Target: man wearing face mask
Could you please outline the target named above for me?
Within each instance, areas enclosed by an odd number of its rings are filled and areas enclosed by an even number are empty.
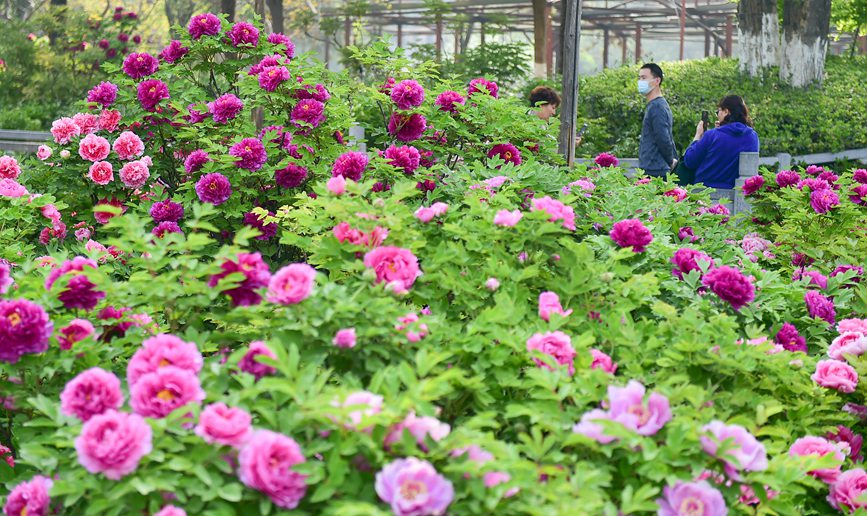
[[[647,175],[663,177],[675,167],[677,163],[675,146],[672,131],[673,117],[669,106],[661,92],[661,85],[663,81],[663,73],[660,67],[654,63],[643,64],[639,72],[637,87],[639,93],[645,96],[648,101],[644,117],[639,147],[639,167],[644,170]]]

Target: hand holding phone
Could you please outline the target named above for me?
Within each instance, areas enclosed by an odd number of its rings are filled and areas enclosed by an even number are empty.
[[[708,130],[709,122],[709,112],[707,111],[702,111],[702,117],[703,127],[706,132]]]
[[[582,137],[585,133],[588,128],[588,123],[585,122],[577,134],[578,137]]]

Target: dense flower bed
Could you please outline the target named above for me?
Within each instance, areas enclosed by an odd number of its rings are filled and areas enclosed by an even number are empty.
[[[748,188],[757,201],[754,220],[732,218],[725,207],[659,179],[626,179],[612,155],[600,156],[594,168],[558,169],[551,139],[486,79],[426,91],[399,61],[384,61],[383,91],[352,91],[350,85],[295,56],[289,39],[204,13],[191,19],[188,34],[156,56],[131,56],[109,84],[97,85],[83,113],[55,122],[54,141],[24,162],[0,157],[0,383],[3,387],[0,480],[7,488],[6,513],[264,514],[297,508],[312,513],[465,514],[469,513],[626,514],[824,513],[865,507],[860,431],[867,412],[859,379],[867,346],[867,299],[863,284],[864,207],[856,195],[813,199],[813,192],[857,190],[863,171],[810,179],[769,190],[757,178]],[[362,152],[342,142],[355,111],[382,108],[382,124],[365,130],[389,144]],[[262,108],[262,132],[255,129],[253,108]],[[797,221],[804,240],[792,237]]]

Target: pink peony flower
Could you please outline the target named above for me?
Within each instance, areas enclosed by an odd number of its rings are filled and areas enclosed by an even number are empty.
[[[232,26],[232,28],[226,32],[234,47],[239,47],[243,45],[249,45],[256,47],[259,40],[259,32],[257,28],[251,24],[244,22],[238,22]]]
[[[499,288],[500,284],[500,283],[497,279],[492,277],[493,278],[488,278],[485,284],[485,287],[492,292],[497,290]]]
[[[367,391],[358,391],[349,394],[341,404],[336,400],[332,402],[332,406],[346,409],[355,409],[347,413],[348,422],[342,424],[345,428],[358,431],[369,432],[372,430],[372,426],[362,428],[361,424],[364,418],[372,416],[381,412],[383,401],[383,397]]]
[[[415,147],[409,146],[399,146],[391,145],[385,152],[384,156],[389,164],[397,168],[402,169],[406,175],[412,175],[417,170],[420,165],[420,153]]]
[[[725,516],[728,512],[724,499],[721,493],[702,480],[697,482],[683,482],[679,481],[673,486],[666,486],[663,490],[663,497],[655,500],[659,507],[657,514],[661,516]]]
[[[328,180],[326,186],[329,191],[338,196],[342,195],[345,191],[346,181],[342,175],[337,176],[333,177]]]
[[[566,205],[559,201],[555,200],[548,196],[532,199],[532,206],[531,211],[544,211],[550,215],[549,222],[554,222],[558,220],[562,220],[562,226],[573,231],[576,229],[575,224],[575,215],[572,207]]]
[[[225,124],[229,121],[237,117],[243,109],[244,105],[242,101],[236,96],[232,94],[225,94],[218,98],[214,101],[207,104],[209,111],[213,118],[214,122]]]
[[[3,508],[4,514],[8,516],[46,516],[51,514],[50,499],[49,493],[53,485],[53,481],[49,478],[40,475],[36,475],[29,481],[25,481],[18,484],[9,492],[6,502]]]
[[[0,295],[6,294],[11,286],[13,285],[14,281],[11,276],[11,266],[7,263],[1,260],[0,261]]]
[[[793,457],[798,456],[807,456],[822,457],[826,455],[832,455],[840,462],[835,467],[831,468],[819,469],[807,471],[807,474],[827,483],[831,484],[836,481],[840,473],[840,469],[845,459],[845,455],[841,450],[839,445],[831,442],[821,437],[807,436],[798,439],[793,443],[789,450],[789,455]]]
[[[854,391],[859,379],[857,372],[850,366],[844,362],[837,360],[820,360],[817,364],[815,373],[811,377],[818,385],[829,388],[835,389],[843,393],[850,393]]]
[[[609,409],[608,416],[611,420],[622,423],[626,428],[634,430],[639,434],[647,436],[656,434],[672,417],[668,400],[665,396],[653,391],[645,403],[644,398],[646,391],[644,385],[632,380],[624,387],[608,386]]]
[[[384,282],[394,293],[399,294],[406,292],[411,288],[415,281],[422,273],[419,268],[417,258],[410,250],[396,247],[384,246],[373,249],[364,255],[364,265],[375,272],[377,284]]]
[[[738,269],[726,265],[707,271],[702,279],[702,283],[723,300],[729,303],[736,311],[753,301],[755,297],[755,289],[750,278],[743,275]]]
[[[110,410],[102,414],[94,416],[84,423],[80,434],[75,440],[75,446],[80,464],[92,474],[103,473],[107,479],[117,480],[135,471],[141,459],[152,451],[152,429],[141,416]]]
[[[601,444],[608,444],[616,440],[617,438],[604,434],[604,429],[602,425],[597,422],[602,421],[611,421],[611,417],[606,411],[599,409],[594,409],[583,414],[580,422],[573,426],[573,432],[583,435],[591,439],[595,440]]]
[[[238,474],[242,483],[267,495],[276,506],[286,509],[294,509],[303,497],[307,488],[305,480],[307,475],[293,471],[293,467],[306,461],[298,444],[288,436],[266,430],[258,430],[251,437],[247,443],[241,450],[238,457]]]
[[[46,145],[39,145],[36,155],[39,160],[44,161],[49,158],[52,154],[51,148]]]
[[[403,142],[410,142],[419,139],[422,135],[427,127],[427,123],[426,119],[422,114],[414,113],[409,115],[393,112],[387,124],[388,133]]]
[[[332,232],[337,240],[341,243],[348,242],[351,244],[374,248],[382,244],[388,235],[388,230],[378,226],[368,233],[353,228],[346,222],[342,222],[333,228]]]
[[[352,151],[341,154],[336,160],[332,168],[332,177],[341,176],[346,179],[350,179],[357,182],[362,178],[363,173],[368,165],[369,159],[366,153]]]
[[[447,90],[438,95],[435,101],[435,105],[439,106],[439,110],[453,113],[457,112],[457,105],[464,105],[466,101],[466,97],[455,91]]]
[[[834,508],[842,511],[853,512],[857,509],[867,508],[867,504],[864,500],[867,489],[867,473],[862,469],[858,468],[847,471],[839,475],[836,481],[830,487],[830,492],[827,499]]]
[[[212,276],[207,284],[211,287],[218,286],[223,278],[232,274],[240,273],[245,277],[237,283],[231,283],[227,286],[233,287],[222,291],[230,296],[233,306],[251,306],[261,303],[261,296],[255,290],[267,286],[271,277],[269,266],[262,260],[261,253],[256,253],[239,253],[236,260],[225,260],[221,265],[221,272]]]
[[[135,134],[128,131],[124,131],[118,136],[113,145],[113,149],[121,160],[131,160],[143,154],[144,150],[144,145],[141,139]]]
[[[421,341],[428,334],[428,326],[424,323],[419,323],[420,319],[416,313],[412,312],[402,317],[398,318],[398,324],[395,325],[395,330],[400,331],[406,331],[406,336],[408,341],[413,343]],[[412,325],[414,325],[415,329],[406,330]]]
[[[22,197],[28,194],[27,189],[16,181],[12,179],[0,179],[0,197],[15,198]]]
[[[590,181],[585,179],[581,179],[571,182],[562,188],[560,192],[564,195],[568,195],[572,193],[572,188],[577,187],[581,189],[579,190],[584,192],[584,197],[591,198],[591,192],[595,191],[596,187],[597,186]]]
[[[129,188],[139,188],[145,185],[150,176],[150,173],[147,165],[141,160],[137,160],[135,161],[130,161],[124,164],[119,173],[119,176],[124,185]]]
[[[861,333],[867,336],[867,319],[843,319],[837,324],[837,328],[838,333],[853,332]]]
[[[834,339],[828,349],[827,353],[830,358],[837,360],[845,360],[844,355],[855,357],[863,355],[867,350],[867,336],[859,332],[845,332]]]
[[[267,375],[273,375],[277,372],[276,368],[261,362],[256,359],[257,356],[263,356],[275,360],[277,359],[276,355],[267,346],[263,341],[252,341],[248,347],[248,351],[241,359],[238,364],[239,368],[243,371],[253,375],[258,380]]]
[[[184,168],[187,174],[193,174],[201,169],[207,163],[212,161],[208,153],[201,149],[197,149],[190,153],[185,159],[184,164]]]
[[[114,180],[113,169],[110,162],[103,161],[99,161],[92,164],[89,169],[88,177],[95,183],[101,185],[106,185]]]
[[[838,195],[833,190],[827,189],[813,190],[810,195],[810,204],[814,211],[819,214],[823,214],[828,212],[835,206],[839,205],[840,201]]]
[[[267,300],[272,303],[286,305],[296,304],[308,298],[311,294],[315,283],[316,271],[306,263],[294,263],[280,269],[270,279],[268,286]]]
[[[87,421],[94,416],[110,410],[118,409],[123,403],[120,381],[115,375],[98,367],[94,367],[84,371],[68,382],[60,394],[61,412],[66,415],[76,417],[82,421]]]
[[[439,474],[429,462],[412,457],[402,459],[398,459],[386,465],[376,476],[375,490],[382,501],[390,505],[392,512],[399,516],[436,515],[444,515],[454,497],[454,489],[451,483],[444,477]]]
[[[709,270],[713,269],[714,265],[713,259],[709,256],[701,252],[688,248],[682,248],[677,250],[671,260],[675,267],[671,273],[679,279],[683,279],[683,275],[695,270],[702,274],[702,265]]]
[[[262,69],[258,75],[258,80],[260,87],[266,91],[271,92],[275,91],[279,86],[290,79],[291,77],[289,70],[284,66],[270,66]]]
[[[81,133],[81,128],[74,122],[72,118],[63,117],[53,122],[52,127],[50,131],[54,138],[55,143],[60,144],[67,144],[75,137],[79,136]]]
[[[340,348],[352,348],[356,346],[356,333],[355,328],[350,328],[346,329],[339,329],[332,341],[332,344]]]
[[[498,99],[498,85],[494,82],[480,77],[470,81],[468,89],[468,96],[472,96],[477,93],[486,94]]]
[[[251,418],[250,414],[240,408],[230,407],[220,402],[205,406],[199,417],[199,422],[195,429],[195,433],[208,443],[239,448],[246,443],[252,434]]]
[[[169,45],[164,48],[159,54],[159,58],[167,63],[172,64],[184,57],[189,52],[189,48],[182,45],[181,41],[177,40],[172,40]]]
[[[450,434],[450,426],[433,417],[428,416],[418,417],[414,412],[410,412],[401,423],[393,425],[385,439],[385,445],[388,449],[394,444],[402,440],[404,430],[408,431],[415,439],[419,447],[425,451],[429,451],[425,439],[429,437],[432,442],[439,442]]]
[[[858,183],[867,184],[867,170],[863,169],[858,169],[853,172],[853,180]]]
[[[133,79],[139,79],[151,75],[157,71],[159,67],[159,62],[157,58],[147,53],[131,53],[123,60],[122,69],[127,75]]]
[[[198,402],[205,399],[205,394],[200,385],[198,377],[191,371],[174,366],[165,366],[144,374],[130,388],[130,405],[135,413],[145,417],[158,418],[164,418],[176,409],[193,402]]]
[[[615,167],[619,164],[619,160],[612,154],[603,152],[596,156],[594,159],[595,164],[603,168]]]
[[[418,107],[424,102],[425,94],[423,87],[416,80],[404,80],[392,87],[391,94],[391,99],[395,104],[398,109],[406,110]]]
[[[61,350],[69,350],[75,344],[94,334],[95,330],[93,325],[89,321],[82,319],[74,319],[67,325],[59,330],[58,340],[59,346]]]
[[[209,203],[217,206],[227,201],[232,193],[232,186],[228,179],[224,175],[217,173],[210,173],[202,176],[196,184],[195,189],[198,197],[200,201]]]
[[[199,373],[203,364],[203,358],[195,343],[185,342],[178,337],[170,334],[161,334],[144,340],[141,347],[136,351],[129,361],[127,367],[127,381],[130,386],[134,386],[144,375],[157,371],[162,368],[171,366],[188,371],[194,375]]]
[[[550,321],[550,315],[554,313],[558,314],[563,317],[567,317],[572,313],[571,309],[564,311],[560,303],[558,295],[556,293],[548,291],[540,294],[538,300],[538,310],[540,318],[546,321]]]
[[[614,363],[611,357],[603,352],[595,348],[591,348],[590,352],[592,357],[591,369],[600,369],[609,374],[615,374],[618,367],[616,363]]]
[[[678,239],[682,241],[689,240],[690,242],[694,242],[699,239],[694,235],[693,229],[690,227],[681,227],[678,232]]]
[[[221,30],[221,21],[215,14],[208,13],[192,16],[188,25],[188,32],[193,40],[197,40],[206,35],[213,36],[219,34]]]
[[[806,292],[804,297],[809,315],[814,318],[822,319],[832,325],[835,323],[836,312],[833,301],[829,298],[815,291],[811,290]]]
[[[495,216],[494,221],[495,225],[506,227],[514,227],[523,216],[522,212],[519,210],[507,211],[509,210],[499,210]]]
[[[158,104],[163,100],[169,99],[170,95],[168,87],[163,81],[156,79],[151,79],[139,83],[137,87],[137,97],[142,107],[145,111],[155,111]]]
[[[119,124],[121,117],[120,113],[117,111],[107,110],[103,110],[98,119],[98,127],[100,130],[104,130],[108,132],[114,132]]]
[[[627,219],[615,223],[609,234],[616,244],[621,247],[632,247],[634,253],[644,252],[647,246],[652,242],[654,237],[649,229],[643,225],[641,221],[637,219]]]
[[[743,470],[750,471],[762,471],[767,469],[768,463],[764,446],[742,426],[736,425],[727,425],[718,420],[706,425],[701,429],[705,434],[700,439],[703,449],[706,453],[724,462],[726,475],[735,480],[741,480],[739,471]],[[722,446],[725,450],[721,455],[717,454]]]
[[[166,505],[157,512],[152,516],[187,516],[187,512],[182,509],[172,505]]]
[[[258,170],[267,162],[267,155],[264,146],[261,141],[255,138],[244,138],[230,148],[229,154],[237,158],[235,163],[238,168],[246,169],[252,171]]]
[[[510,163],[517,166],[522,163],[520,152],[515,146],[509,143],[500,144],[494,145],[487,155],[490,158],[497,156],[506,163]]]
[[[526,347],[528,352],[536,351],[553,357],[556,363],[560,365],[568,365],[569,375],[575,374],[574,359],[576,353],[572,346],[570,337],[564,333],[559,331],[549,332],[544,334],[536,333],[527,341]],[[534,358],[534,362],[539,366],[554,371],[553,367],[540,359]]]

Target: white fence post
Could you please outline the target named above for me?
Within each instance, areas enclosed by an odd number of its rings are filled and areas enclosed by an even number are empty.
[[[363,127],[356,125],[354,125],[349,128],[349,136],[354,142],[358,147],[359,151],[366,152],[365,131]]]
[[[777,153],[778,163],[778,171],[788,170],[791,168],[792,158],[791,154],[785,153]]]

